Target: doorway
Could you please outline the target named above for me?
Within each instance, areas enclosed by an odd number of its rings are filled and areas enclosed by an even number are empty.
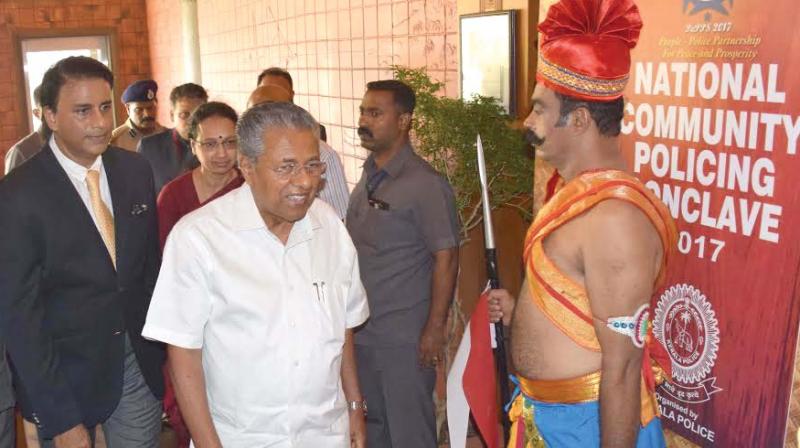
[[[101,62],[111,69],[110,45],[108,36],[100,35],[84,36],[27,38],[21,39],[21,47],[28,121],[31,132],[40,127],[40,120],[32,114],[35,106],[33,91],[41,83],[44,73],[53,65],[61,59],[71,56],[88,56]]]

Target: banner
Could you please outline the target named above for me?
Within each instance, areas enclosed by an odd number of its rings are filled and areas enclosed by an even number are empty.
[[[674,259],[666,288],[657,294],[653,316],[654,334],[671,355],[674,378],[657,392],[665,426],[701,446],[783,447],[790,398],[798,325],[798,268],[800,264],[800,157],[797,153],[800,128],[800,13],[795,0],[639,0],[644,26],[639,44],[634,51],[623,125],[623,149],[632,169],[668,207],[679,226],[678,256]]]

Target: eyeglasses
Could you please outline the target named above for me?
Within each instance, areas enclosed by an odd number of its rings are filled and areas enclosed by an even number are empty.
[[[282,180],[286,180],[298,174],[303,168],[308,176],[315,177],[319,177],[326,171],[327,165],[325,162],[319,161],[312,161],[302,165],[295,163],[287,163],[275,168],[271,168],[278,176]]]
[[[220,144],[226,150],[230,150],[237,149],[238,145],[238,140],[235,136],[224,140],[212,139],[201,141],[194,140],[200,147],[203,151],[210,152],[216,149]]]

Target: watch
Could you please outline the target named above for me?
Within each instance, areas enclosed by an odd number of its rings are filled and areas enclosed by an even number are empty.
[[[362,410],[366,415],[367,411],[367,403],[364,399],[360,401],[348,401],[348,409],[351,411]]]

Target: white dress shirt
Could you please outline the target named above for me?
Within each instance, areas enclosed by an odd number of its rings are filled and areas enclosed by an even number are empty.
[[[143,331],[145,337],[188,349],[202,349],[202,359],[210,410],[214,424],[224,447],[349,447],[349,417],[341,384],[341,364],[345,330],[362,324],[369,314],[365,291],[361,282],[356,251],[344,225],[328,204],[315,200],[305,217],[293,225],[285,246],[266,226],[257,209],[250,187],[246,184],[182,218],[169,234],[159,275]]]
[[[329,205],[333,207],[341,220],[345,219],[348,207],[349,199],[349,192],[341,160],[337,152],[325,142],[320,139],[320,160],[327,164],[327,168],[323,177],[325,180],[325,184],[323,188],[319,193],[319,197]]]
[[[50,138],[49,144],[58,162],[67,174],[92,218],[96,227],[100,230],[97,218],[91,204],[91,200],[86,179],[87,173],[90,169],[100,171],[100,192],[101,198],[113,216],[113,207],[108,178],[105,171],[103,163],[102,156],[98,156],[90,168],[88,169],[67,157],[57,145],[54,134]]]

